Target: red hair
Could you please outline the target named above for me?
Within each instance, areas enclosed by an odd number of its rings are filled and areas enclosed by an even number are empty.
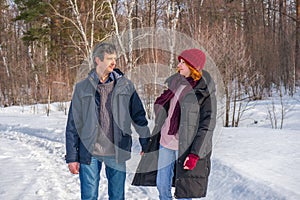
[[[199,71],[192,67],[187,63],[184,63],[187,65],[191,72],[190,76],[192,77],[194,81],[196,81],[200,80],[200,79],[202,76],[202,71],[203,70]],[[179,69],[175,70],[178,72],[179,72]]]
[[[195,81],[201,80],[200,79],[202,75],[202,71],[199,71],[189,65],[187,65],[191,72],[191,75],[190,75],[194,80]]]

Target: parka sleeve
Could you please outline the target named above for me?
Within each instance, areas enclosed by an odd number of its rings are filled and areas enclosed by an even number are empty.
[[[74,112],[79,112],[78,110],[80,106],[80,103],[78,103],[79,100],[77,96],[76,95],[76,88],[70,105],[67,122],[66,129],[66,154],[65,158],[67,163],[74,162],[79,162],[79,157],[78,159],[79,154],[78,151],[80,138],[77,130],[78,122],[75,122],[74,117]],[[73,106],[76,105],[75,107]]]
[[[139,135],[139,141],[142,147],[142,151],[144,151],[147,145],[150,135],[150,131],[148,127],[148,122],[146,118],[146,113],[143,106],[142,102],[136,91],[134,91],[130,99],[130,109],[129,107],[131,117],[133,121],[133,125],[136,131]]]
[[[213,132],[216,125],[216,114],[217,106],[215,92],[215,88],[214,83],[211,83],[213,87],[207,87],[208,93],[209,94],[205,96],[203,101],[200,104],[200,109],[199,124],[196,136],[195,137],[191,147],[191,153],[198,155],[201,158],[203,158],[212,151],[212,142]]]

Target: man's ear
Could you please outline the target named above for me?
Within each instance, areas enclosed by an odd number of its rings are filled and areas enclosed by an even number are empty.
[[[97,64],[98,65],[101,61],[99,57],[95,57],[95,61]]]

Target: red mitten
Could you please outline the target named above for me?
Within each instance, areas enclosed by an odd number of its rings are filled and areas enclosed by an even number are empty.
[[[199,160],[199,156],[194,154],[189,154],[186,158],[184,162],[184,169],[191,170],[193,170],[194,169],[196,165],[198,160]]]

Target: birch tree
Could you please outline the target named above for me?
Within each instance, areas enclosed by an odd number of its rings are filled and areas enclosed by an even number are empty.
[[[295,71],[297,83],[298,87],[300,84],[300,0],[296,0],[296,5],[295,3],[296,9],[296,31],[295,48]]]
[[[179,17],[180,11],[180,5],[175,2],[176,1],[172,1],[168,3],[168,7],[166,11],[166,15],[168,20],[168,27],[170,31],[169,43],[170,45],[170,57],[169,66],[169,70],[170,76],[172,72],[174,67],[176,66],[174,62],[175,59],[174,58],[176,42],[176,38],[175,36],[178,24]]]
[[[85,60],[90,61],[90,57],[93,46],[96,40],[98,42],[104,40],[111,35],[107,34],[101,35],[98,34],[96,37],[95,33],[98,32],[98,33],[106,27],[98,29],[101,23],[106,22],[103,19],[107,17],[108,13],[108,8],[107,1],[96,0],[92,0],[91,3],[74,0],[67,0],[68,9],[71,13],[70,15],[66,15],[57,10],[55,6],[50,3],[50,5],[56,16],[57,16],[69,22],[73,27],[75,31],[70,32],[69,39],[73,42],[73,47],[79,50],[82,55],[82,59]],[[89,69],[91,69],[93,65],[89,62]],[[79,38],[75,36],[79,34]]]

